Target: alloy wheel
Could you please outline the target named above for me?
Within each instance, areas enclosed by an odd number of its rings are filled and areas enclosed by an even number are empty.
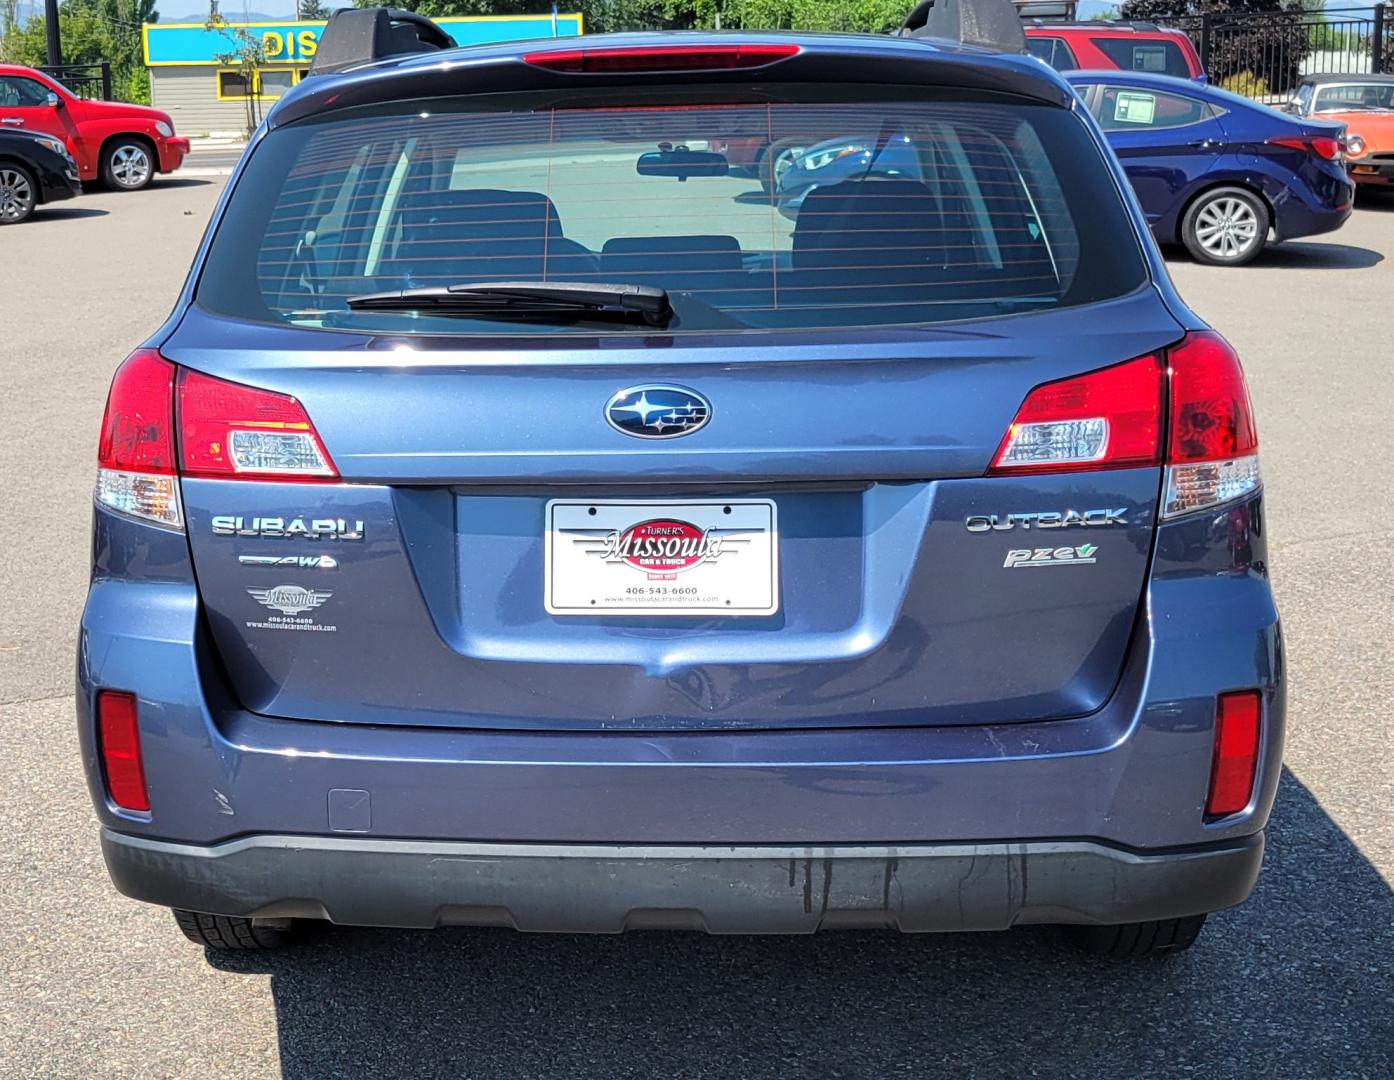
[[[15,222],[27,217],[34,204],[34,192],[28,177],[14,169],[4,168],[0,170],[0,221]]]
[[[134,189],[142,187],[148,182],[151,172],[151,161],[148,153],[143,147],[133,144],[123,144],[112,152],[110,160],[110,172],[116,183],[123,188]]]
[[[1197,240],[1207,253],[1218,259],[1230,260],[1246,254],[1258,239],[1259,221],[1252,206],[1245,200],[1230,195],[1208,202],[1197,214],[1194,227]]]

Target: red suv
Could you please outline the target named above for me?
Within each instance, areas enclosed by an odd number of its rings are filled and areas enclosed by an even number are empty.
[[[1199,56],[1189,37],[1180,30],[1162,28],[1148,22],[1091,22],[1071,23],[1027,22],[1024,27],[1029,51],[1058,70],[1096,69],[1117,69],[1168,75],[1203,83],[1207,81]]]
[[[83,183],[99,180],[114,190],[138,190],[148,185],[156,173],[170,173],[179,167],[189,150],[189,140],[175,137],[172,119],[165,113],[146,106],[80,99],[46,74],[29,67],[0,64],[0,130],[16,130],[54,136],[65,143],[76,162]]]

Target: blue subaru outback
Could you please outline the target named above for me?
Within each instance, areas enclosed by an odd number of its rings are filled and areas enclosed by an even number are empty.
[[[1068,84],[1004,33],[997,48],[946,39],[943,18],[910,35],[638,34],[460,49],[424,18],[369,8],[334,17],[312,76],[272,108],[227,186],[171,318],[115,372],[100,438],[90,590],[81,624],[76,701],[82,748],[110,875],[124,894],[171,908],[186,935],[214,949],[281,945],[308,919],[371,926],[504,925],[541,932],[684,928],[731,934],[874,926],[933,932],[1062,923],[1084,946],[1128,956],[1190,946],[1209,912],[1243,902],[1254,884],[1280,767],[1284,661],[1270,592],[1255,428],[1239,359],[1176,295],[1120,167]],[[721,147],[841,140],[918,155],[914,178],[868,169],[807,193],[791,220]],[[989,0],[965,12],[942,0],[940,14],[980,28]]]

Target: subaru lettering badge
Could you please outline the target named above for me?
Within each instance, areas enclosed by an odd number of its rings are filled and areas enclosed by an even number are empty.
[[[671,439],[693,433],[707,424],[712,414],[711,402],[694,391],[673,385],[641,385],[622,389],[610,399],[605,408],[605,417],[610,426],[619,432],[639,438],[656,439]]]

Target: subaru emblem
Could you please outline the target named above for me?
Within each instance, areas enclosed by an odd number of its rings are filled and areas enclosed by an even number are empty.
[[[696,392],[679,386],[650,384],[625,388],[616,393],[605,406],[605,419],[615,430],[638,438],[669,439],[691,434],[707,424],[712,414],[711,402]]]

